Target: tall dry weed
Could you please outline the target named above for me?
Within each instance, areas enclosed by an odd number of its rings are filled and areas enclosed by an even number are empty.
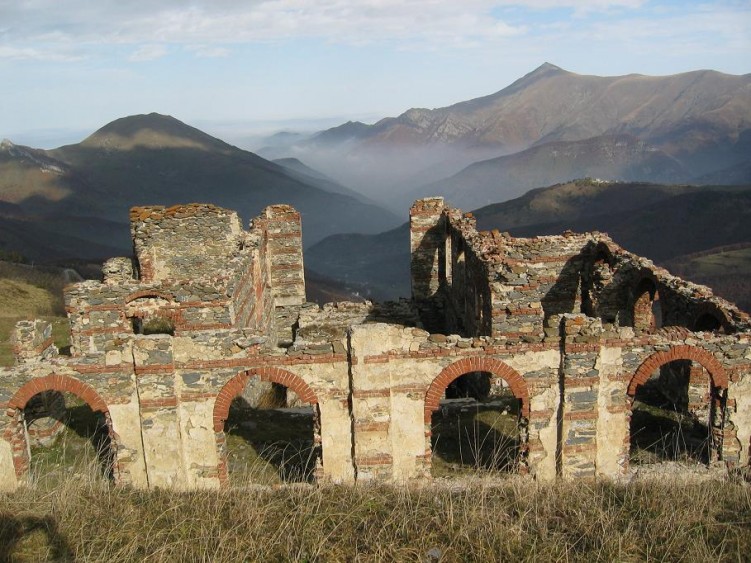
[[[729,482],[683,483],[676,481],[648,481],[624,485],[602,482],[558,482],[545,485],[520,476],[503,481],[483,479],[439,482],[417,486],[322,486],[300,485],[281,488],[251,487],[182,492],[161,490],[143,491],[108,486],[99,479],[72,478],[51,491],[27,488],[0,497],[0,550],[1,559],[14,560],[32,556],[32,560],[127,561],[461,561],[473,560],[566,561],[745,561],[751,551],[751,492],[746,484]]]

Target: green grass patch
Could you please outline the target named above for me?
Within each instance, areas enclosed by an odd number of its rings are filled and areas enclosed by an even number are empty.
[[[73,475],[83,476],[87,479],[109,479],[111,475],[111,463],[108,434],[101,413],[93,412],[89,405],[74,395],[65,393],[66,411],[63,418],[63,428],[50,446],[36,446],[31,448],[31,458],[30,477],[32,483],[44,490],[54,490]]]
[[[695,276],[711,276],[735,274],[747,274],[751,273],[751,247],[733,250],[721,251],[710,254],[693,258],[686,264],[686,268],[694,273]]]

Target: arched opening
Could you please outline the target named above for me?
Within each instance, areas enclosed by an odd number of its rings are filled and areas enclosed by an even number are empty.
[[[155,294],[137,294],[126,299],[125,314],[131,325],[134,334],[148,335],[153,334],[165,334],[174,335],[175,329],[175,311],[173,303],[163,295]]]
[[[214,418],[220,454],[220,480],[236,485],[253,484],[272,484],[315,481],[321,469],[320,427],[317,400],[308,386],[293,374],[276,369],[256,370],[238,375],[225,386],[217,399]],[[276,372],[284,373],[284,377],[275,376]]]
[[[722,386],[716,384],[712,371],[715,367],[716,360],[706,361],[707,354],[684,346],[666,353],[655,354],[642,365],[629,386],[631,401],[629,460],[632,465],[643,467],[668,462],[677,462],[691,465],[706,464],[722,458],[722,439],[726,399],[726,383]]]
[[[146,318],[135,316],[131,318],[131,324],[134,334],[146,335],[161,334],[165,334],[173,336],[175,331],[175,327],[174,322],[171,318],[162,316],[157,316]]]
[[[646,331],[650,332],[663,326],[663,312],[659,294],[655,282],[649,278],[644,278],[637,286],[634,295],[632,310],[633,328],[638,331]]]
[[[705,303],[695,314],[692,330],[696,332],[718,332],[724,334],[732,334],[734,331],[733,325],[724,311],[719,307],[712,303]]]
[[[528,403],[528,396],[521,377],[509,367],[497,361],[475,358],[458,361],[442,372],[431,385],[426,395],[426,433],[431,454],[430,471],[433,477],[453,477],[481,472],[498,473],[512,473],[526,470]]]
[[[53,488],[73,476],[93,481],[110,482],[115,480],[116,452],[109,413],[98,395],[88,386],[78,381],[57,376],[50,376],[27,383],[11,400],[12,414],[16,422],[17,433],[23,446],[13,453],[18,474],[26,474],[30,483],[43,488]],[[55,383],[40,392],[36,390],[50,383]]]
[[[697,318],[694,324],[694,331],[703,332],[713,332],[721,330],[722,326],[722,322],[717,317],[717,316],[710,313],[704,313]]]

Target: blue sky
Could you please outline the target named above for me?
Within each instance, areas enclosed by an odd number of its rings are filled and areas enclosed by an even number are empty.
[[[414,107],[437,107],[495,92],[547,61],[579,74],[616,75],[635,73],[658,75],[708,68],[739,75],[751,72],[751,0],[728,0],[711,2],[627,0],[218,0],[210,1],[101,0],[0,0],[0,135],[16,142],[48,147],[77,140],[115,118],[154,111],[171,115],[229,140],[251,133],[284,128],[319,128],[353,119],[370,121]]]

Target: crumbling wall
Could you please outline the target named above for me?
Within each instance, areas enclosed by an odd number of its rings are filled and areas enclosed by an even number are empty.
[[[470,336],[490,335],[492,331],[492,309],[491,286],[492,278],[488,263],[482,254],[483,240],[489,234],[476,232],[476,221],[471,214],[463,214],[457,209],[447,209],[444,214],[447,231],[445,249],[445,275],[441,286],[445,305],[445,331]]]
[[[567,233],[561,236],[550,236],[527,238],[514,238],[495,235],[489,259],[493,260],[495,276],[493,287],[493,335],[502,335],[509,339],[530,342],[541,341],[547,333],[551,335],[558,333],[558,325],[549,322],[551,318],[564,314],[580,313],[582,308],[581,274],[585,253],[595,242],[593,235]]]
[[[426,328],[437,331],[454,332],[465,335],[502,335],[511,340],[539,341],[543,339],[547,319],[555,315],[582,312],[582,272],[588,255],[599,240],[596,235],[567,233],[562,236],[515,238],[497,232],[477,232],[475,219],[471,215],[446,207],[442,198],[427,198],[416,202],[410,211],[412,262],[412,293]]]
[[[35,362],[53,357],[57,355],[58,351],[53,342],[52,333],[52,325],[45,321],[37,319],[38,320],[26,320],[17,322],[11,335],[11,344],[15,360],[17,364],[31,362]]]
[[[652,332],[662,327],[683,327],[693,331],[731,333],[750,330],[751,326],[749,316],[734,305],[713,294],[710,288],[689,282],[672,275],[668,271],[653,264],[650,260],[633,254],[620,247],[604,235],[599,235],[596,244],[586,256],[582,276],[587,302],[588,315],[600,317],[604,322],[633,327],[639,332]]]
[[[213,277],[226,268],[227,261],[241,250],[243,241],[243,229],[237,213],[208,204],[189,204],[170,207],[158,206],[133,207],[130,212],[131,232],[140,280],[144,282],[162,281],[167,279],[178,280],[194,279],[206,276]]]
[[[270,338],[275,338],[274,306],[304,301],[299,214],[288,206],[272,206],[245,231],[240,228],[237,214],[214,206],[193,204],[185,206],[133,208],[131,216],[137,260],[114,258],[104,263],[104,282],[88,281],[66,287],[65,302],[71,328],[71,345],[74,354],[105,351],[114,344],[133,335],[153,331],[181,334],[196,331],[240,327]]]

